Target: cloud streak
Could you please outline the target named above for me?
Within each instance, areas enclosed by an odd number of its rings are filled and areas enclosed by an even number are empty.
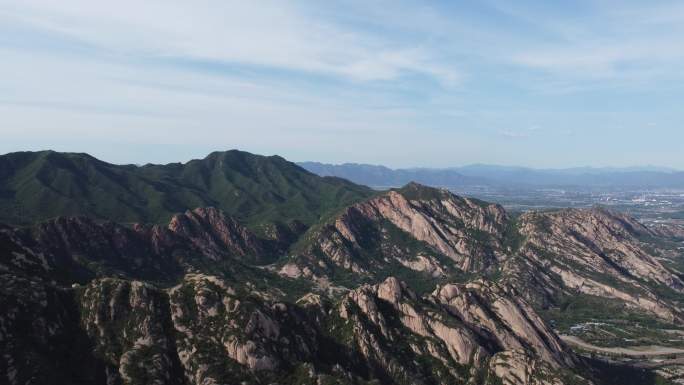
[[[274,1],[255,2],[229,1],[202,2],[198,4],[179,1],[150,1],[140,2],[124,0],[116,3],[95,3],[87,1],[68,1],[64,3],[29,0],[1,8],[5,22],[13,22],[25,27],[83,42],[111,54],[163,59],[182,58],[240,64],[340,76],[355,80],[389,80],[413,73],[429,76],[447,84],[454,84],[459,78],[458,70],[437,63],[429,51],[393,40],[338,27],[335,23],[313,19],[297,7],[286,2]]]
[[[682,79],[682,72],[678,70],[684,58],[684,53],[681,42],[684,37],[684,7],[679,3],[616,3],[608,2],[593,4],[582,17],[568,19],[556,16],[544,15],[547,34],[553,37],[549,43],[533,45],[522,49],[512,56],[512,61],[519,65],[542,71],[559,79],[575,82],[603,80],[617,84],[635,85],[641,82],[676,78]]]

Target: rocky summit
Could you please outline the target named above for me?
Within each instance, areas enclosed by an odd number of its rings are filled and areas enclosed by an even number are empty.
[[[500,206],[412,183],[400,189],[374,191],[343,181],[318,177],[280,158],[266,158],[240,153],[218,154],[185,165],[112,167],[91,157],[47,153],[11,155],[0,160],[2,180],[25,206],[36,196],[60,197],[61,207],[32,206],[28,218],[17,208],[3,218],[22,218],[0,227],[0,383],[25,384],[565,384],[665,383],[666,379],[648,368],[633,368],[613,360],[601,360],[566,343],[566,328],[609,320],[676,331],[684,324],[684,288],[681,258],[669,245],[681,236],[681,229],[647,228],[629,216],[599,208],[509,213]],[[96,192],[115,185],[125,190],[116,205]],[[150,193],[173,205],[149,201]],[[77,188],[65,187],[80,177]],[[138,223],[127,222],[127,218],[146,219]],[[188,191],[172,190],[177,184]]]

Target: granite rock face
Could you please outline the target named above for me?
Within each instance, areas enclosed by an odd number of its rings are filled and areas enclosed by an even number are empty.
[[[658,257],[640,241],[641,237],[654,235],[652,231],[630,217],[601,209],[584,210],[565,210],[542,213],[527,213],[519,218],[520,232],[525,239],[516,258],[505,264],[506,278],[511,284],[522,289],[525,296],[532,302],[542,303],[555,295],[571,295],[579,293],[623,301],[630,307],[653,314],[665,320],[678,322],[684,319],[681,309],[675,304],[669,303],[658,296],[656,289],[663,288],[679,293],[684,292],[684,285],[677,272],[665,267]]]
[[[669,322],[684,321],[681,305],[662,299],[658,292],[684,293],[683,274],[663,264],[663,254],[644,239],[663,237],[677,238],[661,228],[647,228],[631,217],[602,209],[572,209],[544,212],[528,212],[514,219],[499,206],[456,196],[448,192],[412,184],[402,189],[386,192],[366,201],[351,206],[313,232],[306,234],[308,248],[301,250],[280,267],[282,276],[308,278],[326,287],[342,272],[369,281],[387,276],[403,269],[418,277],[431,277],[436,283],[447,283],[463,273],[473,276],[497,277],[508,286],[516,287],[525,298],[536,307],[557,306],[559,298],[580,294],[623,302],[632,309],[649,313]]]
[[[498,264],[506,255],[506,250],[502,242],[508,216],[501,206],[456,196],[444,190],[438,190],[411,183],[402,190],[388,192],[349,207],[315,232],[308,234],[308,246],[281,270],[284,275],[297,277],[304,276],[316,280],[327,279],[335,269],[342,269],[360,275],[374,275],[379,270],[387,270],[393,266],[402,265],[408,269],[437,277],[448,275],[448,268],[464,272],[481,272]]]
[[[62,296],[77,306],[73,309],[61,304],[57,295],[28,282],[4,281],[11,284],[2,297],[5,302],[20,296],[23,300],[1,316],[2,340],[13,342],[2,346],[3,366],[10,384],[32,383],[29,379],[37,371],[46,376],[41,383],[112,383],[189,384],[254,383],[297,375],[312,381],[338,380],[345,382],[379,379],[387,383],[463,383],[474,377],[484,378],[505,377],[500,367],[507,356],[515,357],[515,370],[533,374],[538,367],[546,368],[545,378],[561,378],[576,366],[576,357],[532,314],[525,314],[526,306],[493,284],[448,285],[423,298],[418,297],[402,282],[392,277],[379,284],[362,286],[337,299],[324,299],[312,292],[294,303],[284,302],[258,291],[247,292],[218,277],[204,274],[189,274],[176,286],[164,290],[139,281],[110,278],[95,279],[87,285],[63,290]],[[94,363],[87,378],[81,378],[50,365],[80,365],[49,350],[60,339],[73,338],[72,334],[80,336],[82,343],[69,345],[69,356],[86,358]],[[30,338],[16,321],[23,313],[35,317]],[[31,349],[39,353],[29,357],[17,354]]]

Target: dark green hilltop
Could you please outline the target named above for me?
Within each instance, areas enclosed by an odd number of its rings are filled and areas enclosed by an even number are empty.
[[[250,225],[264,222],[299,221],[306,225],[319,221],[325,215],[374,194],[371,189],[334,177],[320,177],[278,156],[261,156],[241,151],[232,150],[223,152],[213,152],[203,159],[163,165],[119,165],[107,163],[84,153],[63,153],[51,151],[31,152],[17,152],[0,156],[0,222],[13,225],[26,225],[58,216],[71,216],[80,215],[126,223],[167,223],[173,214],[198,207],[214,206]]]

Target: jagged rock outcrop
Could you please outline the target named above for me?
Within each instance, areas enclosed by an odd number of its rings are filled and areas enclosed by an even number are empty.
[[[513,219],[499,206],[459,197],[445,191],[411,184],[402,189],[390,191],[351,206],[315,231],[307,234],[303,243],[307,248],[297,250],[289,260],[279,267],[280,274],[290,277],[306,277],[325,287],[341,282],[354,285],[401,272],[406,277],[413,276],[424,281],[426,276],[440,283],[460,278],[464,272],[498,278],[507,285],[518,287],[525,298],[539,308],[556,307],[561,299],[578,293],[623,302],[636,311],[649,313],[669,322],[684,321],[682,310],[676,303],[663,300],[659,294],[662,290],[682,294],[684,290],[681,273],[663,264],[657,250],[657,245],[644,243],[663,235],[654,229],[647,228],[631,217],[602,209],[572,209],[544,212],[529,212]]]
[[[604,274],[620,280],[633,282],[637,279],[666,286],[679,291],[684,290],[684,283],[644,249],[636,237],[650,232],[643,225],[626,216],[600,209],[591,210],[566,210],[553,213],[534,213],[523,215],[521,219],[520,231],[527,239],[527,244],[550,253],[565,252],[570,260],[585,269],[590,268],[598,274]]]
[[[505,256],[505,247],[502,243],[507,215],[501,206],[456,196],[446,191],[434,189],[412,183],[397,191],[393,190],[363,202],[351,206],[317,232],[309,236],[309,248],[283,267],[282,274],[290,276],[327,277],[332,268],[340,268],[356,274],[367,275],[394,265],[437,277],[448,275],[447,269],[455,269],[468,272],[480,272],[495,264]]]
[[[552,366],[545,361],[535,360],[528,356],[517,351],[506,351],[495,354],[489,362],[489,369],[500,382],[505,385],[561,385],[569,383],[576,384],[587,384],[587,380],[578,376],[570,374],[559,376]]]
[[[544,367],[558,375],[562,368],[572,368],[576,363],[576,359],[570,351],[533,311],[529,305],[495,284],[480,282],[464,285],[445,285],[426,298],[420,298],[396,278],[391,277],[379,284],[363,286],[351,292],[342,300],[339,310],[342,318],[352,323],[350,337],[359,348],[364,357],[383,363],[386,371],[400,378],[406,376],[414,370],[406,362],[430,359],[435,360],[451,370],[439,373],[440,378],[449,378],[453,381],[465,381],[475,373],[471,371],[467,375],[452,368],[470,367],[476,370],[486,370],[488,362],[500,362],[507,351],[511,357],[516,357],[517,370],[533,374],[536,367]],[[402,347],[416,358],[397,362],[395,357],[387,352],[387,346]]]
[[[525,239],[516,258],[506,263],[504,269],[511,284],[521,288],[528,299],[541,304],[560,294],[571,295],[578,292],[584,294],[620,300],[637,309],[651,313],[670,321],[682,320],[682,310],[660,299],[653,288],[662,287],[684,294],[684,284],[680,278],[660,262],[644,245],[639,238],[653,233],[631,217],[601,209],[581,210],[568,209],[554,212],[528,213],[521,216],[518,223],[520,233]]]
[[[539,383],[547,384],[570,373],[575,363],[573,354],[546,333],[546,327],[531,315],[520,315],[527,309],[520,300],[512,299],[504,290],[491,285],[449,285],[422,299],[395,277],[376,285],[365,285],[336,300],[309,293],[295,303],[282,302],[268,293],[233,285],[220,277],[202,274],[188,274],[178,286],[162,289],[142,282],[111,278],[96,279],[85,285],[58,291],[18,278],[4,279],[2,283],[9,286],[0,298],[8,311],[0,317],[0,338],[11,343],[3,345],[0,366],[6,370],[10,384],[16,384],[37,372],[47,375],[60,372],[58,364],[78,365],[68,360],[82,356],[94,364],[78,378],[75,373],[62,373],[61,381],[75,383],[174,384],[269,383],[278,378],[288,378],[287,383],[298,383],[293,376],[301,376],[315,382],[334,378],[346,382],[379,380],[388,383],[413,383],[418,384],[467,382],[475,378],[506,377],[503,352],[515,358],[513,368],[535,377],[539,367],[547,368]],[[66,357],[55,357],[55,342],[71,335],[78,336]],[[30,335],[19,321],[29,315],[35,318]],[[43,355],[19,361],[18,351],[28,352],[33,350]],[[478,305],[455,309],[458,300],[469,301],[476,296]],[[49,317],[40,316],[48,308]],[[540,336],[548,339],[539,343]]]
[[[446,308],[469,326],[485,331],[489,335],[494,336],[499,346],[506,350],[520,351],[531,348],[546,362],[555,367],[562,366],[573,366],[572,355],[567,354],[568,350],[555,334],[512,287],[502,287],[488,281],[480,280],[461,285],[448,284],[437,289],[432,295],[435,302]]]
[[[496,253],[488,252],[501,244],[497,241],[502,237],[502,225],[505,220],[505,211],[498,205],[483,205],[466,198],[460,198],[447,192],[437,192],[438,196],[430,200],[410,199],[411,190],[423,188],[415,185],[408,185],[405,195],[393,190],[384,195],[352,207],[371,220],[386,220],[412,237],[429,245],[439,252],[451,258],[461,270],[469,271],[481,268],[492,262],[490,259],[496,258]],[[353,243],[355,238],[346,217],[342,216],[334,225],[345,238]],[[479,248],[477,237],[472,236],[476,234],[492,242],[489,248]]]
[[[202,275],[188,275],[180,285],[170,289],[169,294],[173,325],[179,336],[177,341],[178,353],[190,383],[221,383],[236,372],[248,378],[249,371],[271,371],[282,370],[295,362],[310,362],[319,348],[317,329],[301,310],[294,306],[276,301],[271,302],[245,292],[240,293],[219,277]]]
[[[79,288],[76,294],[80,307],[82,327],[95,345],[96,356],[102,360],[108,368],[105,372],[107,383],[120,383],[129,384],[143,381],[148,384],[182,384],[182,369],[175,350],[174,333],[169,322],[170,317],[168,299],[165,293],[144,282],[105,278],[93,281],[83,288]]]
[[[0,260],[0,270],[9,271],[29,276],[47,278],[69,286],[72,282],[85,283],[98,276],[125,276],[145,280],[164,280],[168,282],[180,279],[184,273],[204,268],[208,265],[233,261],[246,264],[260,264],[270,261],[283,246],[279,238],[264,239],[215,208],[199,208],[173,217],[168,226],[134,224],[131,228],[110,222],[99,223],[84,217],[73,217],[57,218],[29,228],[0,228],[0,246],[4,256]],[[284,235],[283,231],[275,231],[271,236]]]
[[[515,220],[510,219],[501,207],[457,197],[448,192],[411,184],[403,189],[389,192],[350,207],[308,239],[309,248],[298,254],[280,268],[280,274],[291,277],[307,277],[328,285],[335,269],[343,269],[357,276],[376,276],[383,271],[394,271],[401,267],[436,278],[454,276],[452,268],[462,271],[486,272],[490,269],[502,271],[505,281],[522,287],[521,293],[530,301],[541,307],[553,305],[559,296],[577,292],[624,301],[636,309],[652,313],[668,321],[681,320],[681,310],[660,300],[653,289],[656,285],[682,293],[684,285],[675,272],[665,267],[642,242],[640,238],[659,235],[630,217],[600,209],[528,213]]]
[[[236,220],[225,215],[222,211],[211,207],[207,208],[200,208],[173,216],[168,226],[169,230],[178,236],[189,241],[204,254],[217,259],[228,252],[242,257],[251,256],[256,262],[267,253],[263,241]]]

